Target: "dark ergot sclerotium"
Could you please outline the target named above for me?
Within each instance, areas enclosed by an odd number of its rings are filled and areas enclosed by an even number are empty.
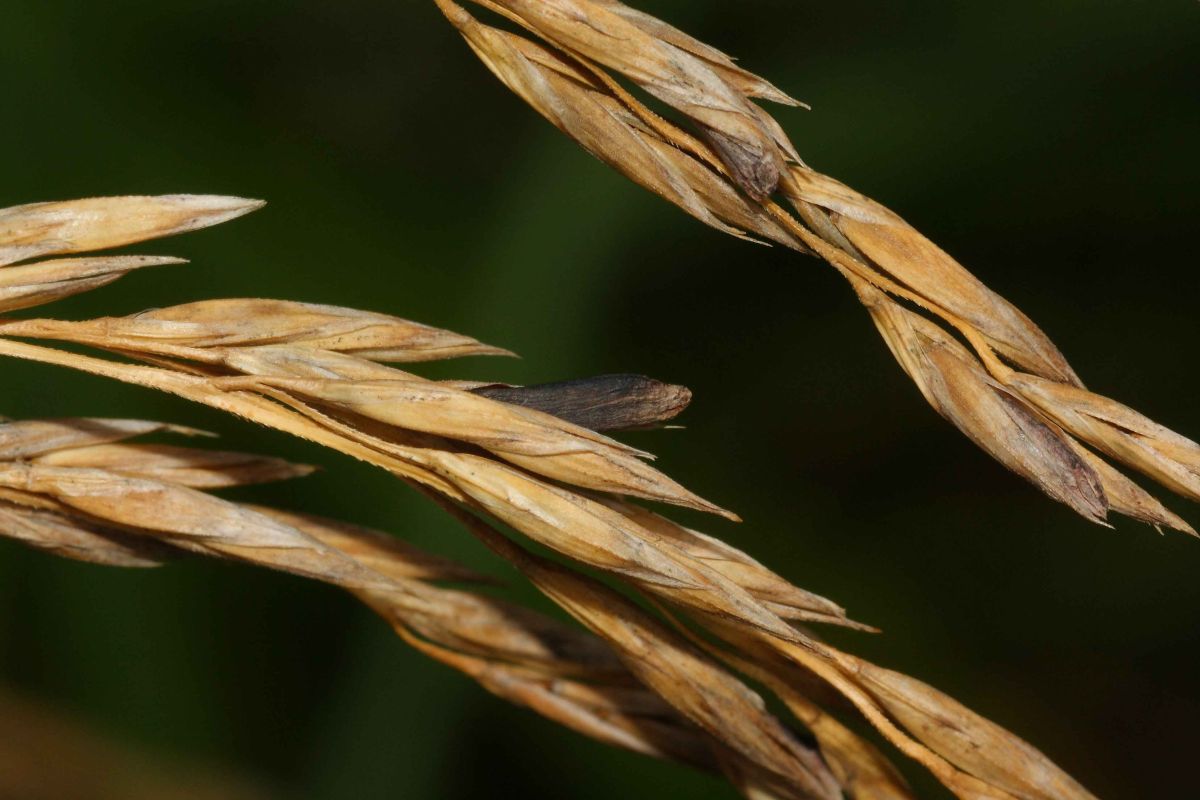
[[[669,384],[637,374],[610,374],[579,379],[524,386],[493,385],[472,389],[474,393],[496,400],[546,412],[569,422],[598,431],[629,430],[656,427],[678,416],[690,404],[691,392],[685,386]]]

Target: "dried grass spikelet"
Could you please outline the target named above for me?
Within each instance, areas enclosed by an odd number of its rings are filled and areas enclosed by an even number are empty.
[[[704,564],[735,583],[783,619],[826,623],[863,629],[869,627],[848,620],[845,609],[825,598],[795,586],[743,552],[715,538],[688,528],[638,505],[613,498],[599,498],[601,503],[616,511],[652,534],[680,549],[692,559]]]
[[[149,267],[184,263],[182,259],[148,256],[111,256],[107,257],[67,258],[0,269],[0,311],[7,312],[40,305],[105,286],[134,270]]]
[[[62,202],[37,203],[0,210],[0,267],[33,258],[106,249],[219,224],[259,208],[262,202],[230,197],[189,195],[101,198]],[[44,304],[106,285],[134,270],[148,267],[183,263],[181,259],[155,256],[93,256],[47,260],[0,269],[0,313]]]
[[[195,488],[210,489],[279,481],[310,475],[314,468],[271,457],[159,444],[134,444],[125,440],[156,433],[171,433],[192,436],[208,434],[184,427],[139,420],[68,418],[0,423],[0,460],[28,462],[42,466],[99,469],[124,476],[146,478]]]
[[[201,431],[181,426],[143,420],[88,418],[68,418],[44,420],[28,420],[17,423],[0,424],[0,461],[27,460],[65,450],[111,443],[157,433],[166,432],[189,436],[206,435]]]
[[[199,229],[230,220],[262,207],[262,201],[231,197],[200,195],[170,195],[150,197],[140,196],[97,198],[70,201],[34,203],[0,210],[0,266],[42,256],[102,250]],[[46,264],[46,270],[55,270],[54,264]]]
[[[0,491],[0,535],[20,541],[32,547],[77,561],[124,567],[158,567],[173,556],[175,550],[93,521],[85,520],[54,510],[54,503],[45,508],[11,503],[18,498],[32,505],[35,501],[17,494]]]
[[[263,378],[224,384],[241,387],[263,385],[344,410],[387,425],[475,445],[508,462],[557,481],[594,490],[626,494],[733,516],[691,493],[639,459],[646,455],[590,430],[568,423],[543,412],[492,400],[473,393],[425,381],[383,381],[311,380]]]
[[[749,231],[773,241],[794,245],[796,241],[754,202],[741,195],[736,186],[714,174],[705,163],[677,145],[692,138],[672,128],[672,136],[664,138],[652,116],[635,114],[624,96],[579,63],[523,37],[481,24],[452,2],[438,4],[493,73],[545,117],[600,159],[641,185],[676,204],[709,225],[737,236]]]
[[[855,288],[894,355],[934,408],[1002,464],[1087,518],[1103,524],[1110,510],[1148,523],[1195,535],[1192,527],[1078,441],[1076,437],[1123,462],[1141,470],[1184,495],[1199,499],[1186,482],[1195,478],[1185,465],[1188,457],[1195,459],[1196,445],[1123,406],[1078,387],[1004,369],[998,381],[958,341],[920,315],[907,310],[874,288],[855,280]],[[1146,436],[1127,433],[1120,419]],[[1159,450],[1155,443],[1170,443]]]
[[[1013,305],[990,289],[948,255],[893,212],[835,180],[808,168],[794,166],[784,189],[790,200],[810,203],[825,210],[835,227],[870,263],[933,304],[949,311],[970,324],[1002,355],[1029,370],[1056,381],[1080,385],[1078,378],[1057,348],[1039,328]]]
[[[1008,383],[1044,413],[1078,438],[1109,456],[1149,476],[1176,492],[1193,500],[1200,501],[1200,445],[1154,422],[1131,408],[1081,388],[1053,382],[1032,375],[1014,374]]]
[[[797,102],[758,77],[735,67],[727,56],[699,44],[620,4],[587,0],[494,0],[480,4],[502,11],[538,33],[555,46],[581,58],[600,64],[626,77],[697,124],[740,185],[751,197],[766,197],[775,192],[785,160],[773,132],[748,98],[748,93],[796,106]]]
[[[307,475],[314,470],[310,466],[293,464],[282,459],[223,451],[204,451],[199,457],[194,449],[167,445],[100,444],[51,454],[38,458],[37,463],[48,466],[99,469],[115,474],[139,477],[203,489],[212,489],[272,482]]]
[[[435,2],[489,69],[518,95],[570,137],[623,174],[707,224],[736,236],[757,238],[821,256],[849,280],[912,304],[939,323],[922,322],[927,340],[954,341],[947,328],[964,338],[975,352],[939,345],[943,366],[907,370],[915,380],[930,369],[941,376],[936,396],[928,380],[921,390],[935,407],[1001,462],[1092,521],[1103,523],[1109,510],[1190,532],[1190,527],[1073,437],[1143,471],[1175,491],[1194,498],[1190,441],[1154,425],[1153,446],[1134,436],[1122,441],[1109,426],[1063,411],[1087,396],[1078,377],[1054,344],[1033,322],[894,213],[843,184],[805,166],[779,125],[750,101],[757,96],[780,101],[773,86],[735,67],[724,55],[644,13],[607,0],[558,0],[552,3],[475,0],[521,26],[518,33],[481,23],[451,0]],[[699,140],[651,111],[604,70],[612,70],[652,93],[657,74],[725,108],[730,88],[742,96],[775,144],[775,155],[783,159],[778,190],[794,211],[788,212],[748,180],[736,161],[711,137]],[[690,70],[695,59],[712,71],[702,79]],[[1046,397],[1080,391],[1067,403]],[[624,30],[630,38],[618,40],[604,34]],[[626,44],[641,41],[639,53],[629,54]],[[672,66],[675,53],[688,55]]]
[[[1083,516],[1102,523],[1109,508],[1100,479],[1058,427],[1043,420],[1025,401],[991,377],[958,341],[920,315],[907,310],[871,286],[859,285],[859,294],[894,356],[925,396],[930,405],[1002,464],[1036,485],[1049,496],[1072,507]]]
[[[196,302],[119,317],[108,317],[78,322],[32,320],[8,323],[2,330],[12,335],[59,339],[152,355],[216,360],[200,351],[223,352],[227,349],[283,344],[299,348],[349,354],[372,361],[411,362],[443,359],[474,355],[512,355],[508,351],[482,344],[469,337],[387,315],[334,306],[265,299],[224,299]]]

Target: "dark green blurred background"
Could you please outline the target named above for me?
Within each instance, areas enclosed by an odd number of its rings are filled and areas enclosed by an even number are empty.
[[[6,0],[0,7],[1,205],[102,194],[216,191],[269,199],[267,209],[224,227],[139,249],[187,256],[194,264],[146,272],[52,310],[63,317],[116,313],[216,296],[274,296],[376,309],[464,332],[520,352],[524,361],[472,360],[437,366],[426,374],[527,382],[630,370],[688,384],[697,394],[683,430],[634,435],[673,477],[747,518],[742,526],[704,519],[702,524],[885,631],[832,638],[868,658],[921,677],[1031,740],[1103,798],[1195,797],[1194,752],[1200,744],[1200,544],[1121,521],[1114,532],[1089,525],[1004,472],[932,413],[900,371],[843,284],[825,264],[716,234],[608,171],[519,104],[478,64],[428,1],[235,0]],[[647,0],[642,6],[734,54],[816,109],[779,112],[808,162],[892,206],[1042,324],[1090,384],[1187,433],[1199,434],[1195,244],[1198,186],[1200,9],[1185,0],[838,2]],[[527,798],[732,797],[721,783],[595,745],[502,702],[404,647],[378,620],[332,589],[244,568],[196,562],[142,573],[76,565],[0,542],[0,679],[143,749],[213,761],[291,798],[467,798],[511,793]],[[247,496],[375,525],[494,572],[497,563],[429,504],[376,470],[173,399],[43,367],[3,363],[0,412],[10,415],[120,415],[167,419],[217,430],[238,448],[282,454],[327,468],[301,484],[267,488]],[[1200,524],[1200,509],[1174,499],[1170,505]],[[909,768],[924,797],[945,796]]]

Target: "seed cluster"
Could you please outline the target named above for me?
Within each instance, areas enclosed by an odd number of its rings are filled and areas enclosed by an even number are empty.
[[[63,419],[0,423],[0,534],[69,558],[127,567],[153,567],[182,554],[245,562],[332,584],[356,595],[416,648],[472,677],[492,692],[602,741],[723,774],[749,798],[904,798],[911,794],[884,755],[831,714],[855,709],[904,752],[923,764],[964,798],[1082,798],[1091,796],[1035,749],[923,683],[856,658],[823,642],[806,624],[822,623],[863,630],[837,604],[798,587],[733,546],[670,520],[635,501],[648,500],[737,518],[651,467],[646,454],[593,429],[655,425],[677,414],[691,397],[686,389],[635,376],[613,376],[532,387],[426,379],[392,365],[468,355],[506,354],[468,337],[379,313],[278,300],[236,299],[189,303],[128,316],[76,321],[0,318],[0,355],[54,364],[181,396],[315,442],[381,467],[429,496],[583,626],[572,627],[485,594],[480,576],[380,533],[349,524],[233,502],[210,493],[215,489],[305,476],[311,469],[272,458],[137,440],[155,434],[197,435],[198,431],[141,420]],[[113,247],[219,222],[258,206],[232,197],[114,197],[0,210],[0,252],[16,261]],[[10,311],[76,293],[163,259],[94,256],[34,261],[0,270],[11,277]],[[791,724],[774,715],[746,677],[776,693],[795,717]],[[54,341],[90,348],[103,356],[58,349]],[[475,584],[468,590],[445,587],[447,580]],[[538,544],[549,556],[532,553],[522,539]]]
[[[611,0],[477,0],[476,4],[517,25],[517,32],[480,22],[452,0],[435,2],[491,71],[532,107],[603,162],[707,224],[734,235],[767,241],[824,258],[848,280],[895,356],[933,408],[999,462],[1088,519],[1104,525],[1109,511],[1195,535],[1193,528],[1102,458],[1107,456],[1190,499],[1200,501],[1200,446],[1108,398],[1089,392],[1052,341],[1031,320],[893,212],[843,184],[806,166],[778,123],[753,101],[796,102],[762,79],[736,66],[729,57],[652,17]],[[623,79],[668,105],[697,135],[655,113],[619,82]]]

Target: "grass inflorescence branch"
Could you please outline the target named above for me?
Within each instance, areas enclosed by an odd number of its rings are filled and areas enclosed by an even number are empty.
[[[600,160],[710,226],[736,236],[774,243],[824,259],[848,280],[899,363],[933,408],[1000,463],[1094,523],[1106,524],[1110,512],[1195,535],[1191,526],[1105,460],[1111,459],[1192,500],[1200,500],[1200,446],[1121,404],[1087,390],[1062,353],[1034,322],[889,209],[805,164],[781,127],[756,101],[797,104],[773,85],[736,65],[728,56],[649,15],[614,0],[475,0],[497,24],[480,21],[454,0],[434,1],[488,68],[528,104]],[[640,90],[681,121],[667,120],[635,95]]]
[[[749,798],[906,798],[912,794],[884,755],[836,716],[856,713],[964,798],[1089,798],[1088,793],[1035,749],[924,683],[857,658],[820,640],[809,623],[867,630],[834,602],[802,589],[732,545],[684,526],[640,504],[648,500],[737,519],[648,464],[649,455],[598,431],[662,425],[691,399],[687,389],[638,376],[615,375],[522,388],[472,380],[434,381],[395,366],[467,355],[507,354],[468,337],[376,312],[281,300],[235,299],[194,302],[127,316],[76,321],[11,316],[0,318],[0,355],[75,369],[185,398],[297,436],[382,468],[431,497],[582,626],[582,630],[491,596],[481,576],[388,536],[350,524],[224,500],[213,489],[302,477],[311,469],[272,458],[140,440],[150,434],[197,435],[194,430],[139,420],[66,419],[13,421],[0,425],[0,534],[66,557],[125,567],[154,567],[182,554],[235,560],[324,582],[355,594],[418,650],[468,675],[490,691],[603,742],[722,774]],[[258,206],[232,197],[116,197],[0,210],[0,252],[16,265],[0,269],[9,291],[3,313],[29,308],[115,280],[142,262],[131,256],[73,256],[221,222]],[[777,716],[747,679],[780,696],[793,719]]]

